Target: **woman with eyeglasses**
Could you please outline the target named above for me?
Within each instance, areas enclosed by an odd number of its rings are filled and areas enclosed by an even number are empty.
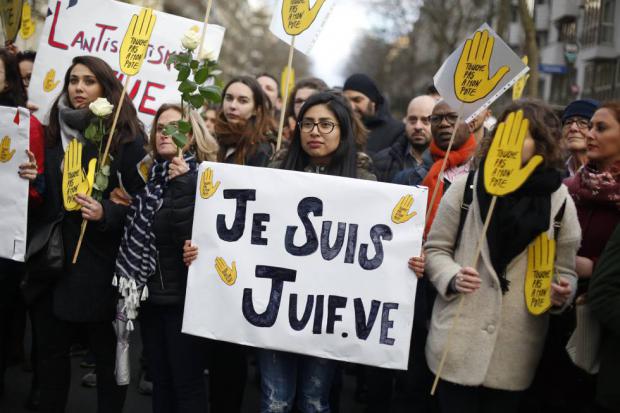
[[[586,133],[587,135],[590,120],[599,106],[599,102],[591,99],[572,101],[565,109],[562,115],[562,135],[563,143],[570,154],[566,162],[566,177],[572,177],[581,167],[587,163],[587,154]]]
[[[271,166],[283,169],[371,180],[376,180],[375,176],[367,169],[361,168],[352,125],[353,113],[349,106],[342,98],[330,93],[318,93],[309,97],[299,111],[298,120],[287,155],[282,162],[274,162]],[[258,359],[261,376],[261,413],[289,412],[293,410],[295,399],[301,413],[330,412],[329,396],[337,364],[335,361],[315,357],[265,349],[258,349]]]

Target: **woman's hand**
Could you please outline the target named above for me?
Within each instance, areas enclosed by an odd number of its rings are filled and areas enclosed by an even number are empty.
[[[169,169],[169,179],[173,179],[186,173],[189,171],[189,167],[181,155],[177,157],[173,158],[170,164]]]
[[[409,268],[413,271],[418,279],[423,277],[424,273],[425,265],[425,255],[422,251],[422,253],[420,257],[412,257],[408,260],[408,264]]]
[[[98,201],[91,197],[86,195],[81,194],[77,194],[75,197],[76,202],[81,205],[81,210],[83,219],[90,221],[99,221],[103,219],[104,213],[102,205]]]
[[[576,260],[576,269],[577,275],[581,278],[589,278],[592,276],[594,263],[591,259],[577,255]]]
[[[480,277],[478,273],[474,268],[468,267],[464,267],[456,274],[455,279],[454,286],[457,292],[466,294],[475,292],[481,285],[481,281]]]
[[[32,182],[36,179],[37,175],[38,166],[34,154],[30,150],[26,150],[26,153],[29,159],[28,162],[23,163],[19,165],[19,169],[18,173],[21,178],[26,179]]]
[[[560,281],[559,284],[555,283],[555,282],[551,284],[551,302],[553,306],[559,307],[563,307],[570,297],[572,291],[572,287],[569,281],[565,277],[560,277]]]
[[[196,260],[198,256],[198,246],[192,245],[190,240],[186,240],[183,247],[183,261],[188,268],[192,263],[192,262]]]

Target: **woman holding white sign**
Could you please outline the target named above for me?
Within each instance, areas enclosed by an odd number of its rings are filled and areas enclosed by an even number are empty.
[[[517,412],[520,398],[532,381],[543,350],[549,320],[548,311],[561,311],[570,304],[576,285],[575,261],[580,235],[575,207],[566,187],[561,184],[560,122],[547,105],[532,101],[520,101],[511,105],[499,119],[500,124],[495,134],[491,153],[489,140],[482,143],[481,154],[483,161],[473,177],[473,190],[466,182],[468,177],[458,178],[444,195],[426,244],[427,272],[438,293],[433,310],[426,351],[429,367],[435,374],[441,369],[438,396],[443,412],[485,412],[492,411]],[[504,161],[517,167],[504,184],[515,187],[514,191],[497,198],[489,194],[488,178],[494,178],[498,169],[504,172]],[[495,204],[485,238],[483,224]],[[466,197],[473,200],[461,215],[462,202]],[[476,250],[480,241],[482,255],[478,262]],[[439,362],[446,350],[445,364]],[[497,159],[490,163],[483,163],[487,159]]]
[[[121,188],[133,197],[145,184],[138,165],[145,156],[145,134],[131,100],[126,95],[111,144],[111,160],[101,172],[105,176],[94,179],[95,166],[108,137],[100,128],[110,131],[112,106],[118,106],[122,93],[122,86],[111,67],[101,59],[91,56],[77,56],[66,72],[61,93],[52,106],[46,131],[45,218],[50,222],[60,222],[64,249],[64,266],[58,277],[48,277],[29,284],[26,289],[43,288],[41,295],[33,305],[39,342],[41,399],[41,411],[64,412],[70,385],[70,363],[69,352],[75,335],[79,333],[85,336],[96,361],[97,389],[97,412],[119,413],[124,403],[126,387],[117,385],[115,377],[115,354],[117,339],[112,323],[116,315],[117,294],[112,284],[115,260],[128,207],[111,201],[111,191]],[[84,239],[76,264],[71,263],[83,227]],[[100,144],[93,142],[93,126],[100,137]],[[78,190],[71,193],[68,188],[75,183]],[[98,98],[106,98],[109,103],[104,102]]]

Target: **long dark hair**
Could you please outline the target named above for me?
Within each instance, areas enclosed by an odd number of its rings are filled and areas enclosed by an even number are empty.
[[[356,178],[357,176],[357,153],[355,137],[352,126],[353,112],[343,98],[331,93],[323,92],[312,95],[308,98],[302,107],[299,114],[299,120],[303,120],[306,112],[315,105],[326,105],[336,118],[339,124],[340,136],[340,141],[327,166],[327,173],[331,175]],[[287,156],[280,169],[303,171],[310,164],[310,158],[306,152],[302,149],[301,142],[301,129],[298,122],[296,125]]]
[[[524,118],[529,120],[529,131],[535,143],[535,153],[541,155],[544,159],[543,164],[548,168],[554,168],[562,171],[565,166],[563,155],[561,149],[561,141],[562,137],[560,120],[551,106],[539,100],[533,99],[523,99],[514,102],[508,106],[497,120],[497,124],[505,121],[510,113],[523,110]],[[476,164],[480,164],[481,159],[485,156],[489,149],[493,138],[496,132],[492,133],[481,141],[476,158]]]
[[[0,48],[0,59],[4,63],[6,88],[4,91],[0,91],[0,104],[15,107],[20,106],[25,107],[27,102],[27,95],[23,85],[19,71],[19,67],[15,56],[4,48]]]
[[[219,161],[224,161],[227,149],[233,146],[236,148],[234,156],[234,162],[238,164],[245,164],[246,159],[254,154],[260,144],[267,141],[267,136],[275,127],[273,120],[270,115],[271,107],[268,99],[257,80],[249,76],[240,76],[234,78],[227,83],[222,92],[222,97],[225,98],[227,91],[232,84],[237,83],[241,83],[249,87],[252,92],[254,103],[255,115],[251,117],[248,121],[238,125],[229,123],[224,114],[223,109],[223,104],[221,105],[216,118],[215,127],[215,134],[220,146]]]
[[[70,76],[73,69],[77,64],[82,64],[92,71],[103,90],[102,97],[104,97],[116,108],[120,101],[123,87],[121,83],[116,77],[113,70],[106,62],[99,58],[92,56],[78,56],[73,59],[71,66],[67,70],[64,79],[63,88],[60,95],[56,98],[50,111],[49,124],[46,129],[45,136],[47,146],[54,146],[60,139],[59,107],[58,106],[59,102],[64,96],[68,96],[68,88],[70,81]],[[115,134],[111,146],[112,153],[120,144],[132,141],[139,136],[146,140],[146,136],[142,124],[138,118],[136,110],[130,98],[125,94],[122,108],[120,112]],[[109,131],[113,116],[109,116],[107,119]]]

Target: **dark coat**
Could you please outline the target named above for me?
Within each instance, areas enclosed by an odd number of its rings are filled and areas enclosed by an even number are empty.
[[[373,155],[393,145],[398,138],[405,132],[405,127],[403,122],[394,119],[387,113],[380,112],[376,117],[368,118],[364,119],[364,123],[366,127],[370,131],[367,144],[366,151],[368,154]]]
[[[183,262],[183,245],[185,241],[191,239],[196,190],[197,171],[195,170],[171,180],[164,191],[161,206],[155,215],[152,229],[156,239],[156,247],[158,252],[157,269],[155,274],[151,276],[147,284],[149,292],[148,304],[160,305],[183,304],[186,290],[188,269]]]
[[[601,346],[599,351],[600,361],[600,369],[597,380],[597,402],[603,406],[615,412],[620,412],[620,225],[617,225],[598,262],[590,282],[588,297],[592,312],[602,325],[601,336]]]
[[[397,184],[414,186],[415,185],[421,185],[428,172],[433,165],[434,161],[428,149],[422,154],[422,164],[404,170],[397,173],[393,178],[391,182]],[[446,186],[445,190],[447,190]]]
[[[397,173],[405,169],[405,164],[407,160],[409,144],[406,133],[402,133],[390,147],[382,150],[373,156],[373,160],[374,168],[378,181],[383,182],[391,182]]]
[[[138,170],[138,165],[145,156],[145,137],[140,136],[122,145],[114,152],[110,170],[109,185],[104,193],[102,203],[105,217],[99,222],[88,222],[81,248],[76,264],[71,263],[80,233],[82,220],[80,211],[64,212],[62,228],[65,251],[65,271],[61,278],[53,284],[54,306],[54,313],[60,319],[73,322],[95,322],[111,320],[115,317],[117,294],[112,282],[116,257],[128,208],[109,201],[110,192],[121,185],[132,196],[142,189],[145,183]],[[61,165],[64,153],[60,140],[57,145],[48,149],[46,161],[46,214],[48,219],[53,219],[64,211],[62,200],[62,174]],[[88,161],[97,155],[97,148],[89,142],[84,145],[82,160],[84,170],[88,169]]]
[[[269,163],[272,156],[274,152],[274,146],[269,142],[262,142],[257,146],[256,151],[252,154],[246,157],[244,165],[248,166],[261,167],[266,167]],[[232,154],[225,158],[225,163],[235,163],[233,154]]]

